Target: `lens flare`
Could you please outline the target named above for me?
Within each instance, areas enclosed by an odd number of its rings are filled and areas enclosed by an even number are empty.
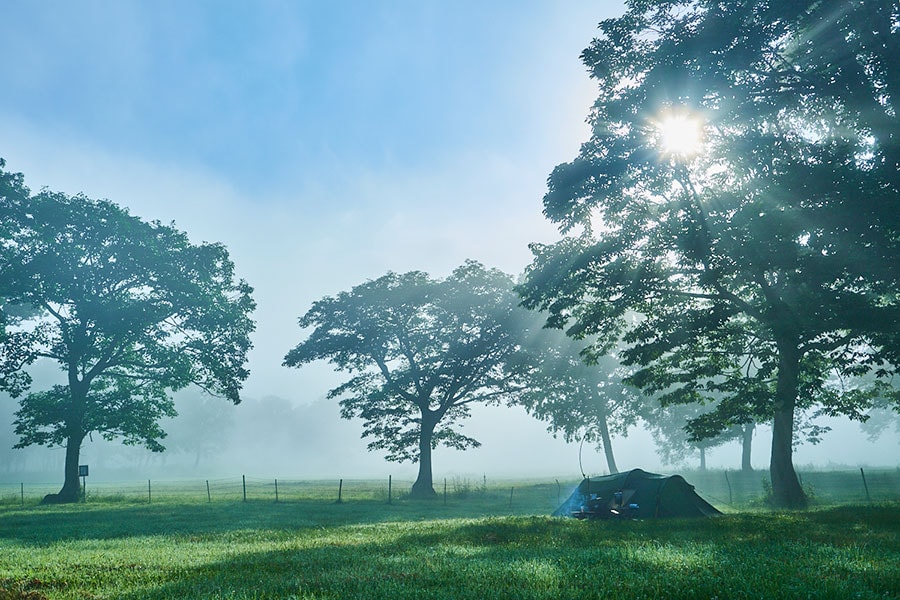
[[[704,124],[701,119],[687,114],[667,114],[656,122],[657,136],[657,143],[662,153],[678,158],[689,158],[698,154],[702,151],[704,144]]]

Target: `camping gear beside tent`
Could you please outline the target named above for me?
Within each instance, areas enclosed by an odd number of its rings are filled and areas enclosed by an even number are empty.
[[[702,499],[682,477],[677,475],[668,476],[649,473],[639,469],[607,476],[584,479],[572,494],[552,515],[581,518],[654,518],[677,517],[703,517],[721,514],[717,509]]]

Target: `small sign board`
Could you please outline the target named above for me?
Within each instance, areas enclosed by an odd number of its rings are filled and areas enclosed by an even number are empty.
[[[81,477],[85,477],[89,475],[89,466],[87,465],[79,465],[79,476]]]

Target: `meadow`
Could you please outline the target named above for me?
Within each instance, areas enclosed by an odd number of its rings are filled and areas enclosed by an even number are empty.
[[[431,598],[435,599],[738,598],[900,598],[900,503],[890,502],[821,507],[801,512],[773,512],[751,507],[704,520],[581,521],[548,517],[546,507],[556,501],[556,485],[519,483],[516,487],[456,488],[446,500],[414,501],[399,496],[389,503],[376,492],[340,503],[321,497],[275,502],[264,500],[207,502],[205,497],[159,496],[149,503],[116,496],[90,498],[87,503],[66,506],[0,505],[0,600],[221,598],[244,599]]]

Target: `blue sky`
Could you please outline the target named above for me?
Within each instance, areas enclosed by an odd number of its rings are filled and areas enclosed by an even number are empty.
[[[7,3],[0,49],[6,58],[1,110],[7,115],[120,154],[211,169],[246,193],[262,192],[261,202],[302,181],[310,171],[339,181],[359,168],[374,171],[428,169],[471,151],[528,152],[546,146],[555,129],[576,127],[586,115],[586,78],[577,55],[589,42],[597,21],[618,9],[618,2],[394,2],[53,2]]]

